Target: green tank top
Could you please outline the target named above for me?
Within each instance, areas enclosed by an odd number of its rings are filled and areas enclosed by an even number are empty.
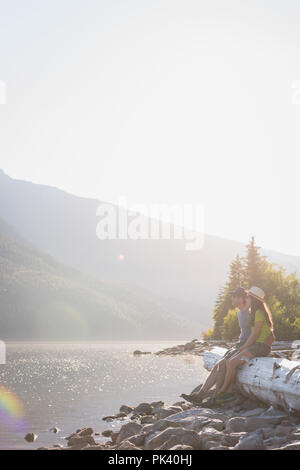
[[[256,338],[256,342],[263,343],[265,342],[266,338],[268,338],[270,336],[271,332],[271,330],[267,320],[266,317],[265,313],[261,310],[257,310],[255,314],[255,323],[259,322],[263,322],[263,324],[259,335],[257,339]]]

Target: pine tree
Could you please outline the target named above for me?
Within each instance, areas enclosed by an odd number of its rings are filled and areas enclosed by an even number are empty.
[[[264,276],[266,269],[266,257],[260,255],[259,251],[260,247],[256,246],[254,236],[252,236],[249,242],[246,246],[247,252],[246,257],[244,261],[245,266],[244,271],[244,279],[246,287],[249,288],[253,286],[257,286],[263,288],[264,280]]]
[[[230,292],[238,287],[242,286],[244,279],[244,266],[242,260],[238,254],[232,263],[231,262],[228,280],[226,284],[220,289],[213,314],[214,324],[214,330],[213,335],[215,339],[222,339],[222,330],[224,319],[229,311],[232,307],[231,298]]]

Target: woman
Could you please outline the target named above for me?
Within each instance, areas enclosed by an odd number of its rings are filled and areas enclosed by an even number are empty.
[[[257,287],[253,286],[248,292],[250,300],[250,309],[252,332],[248,339],[241,348],[239,353],[231,359],[226,362],[226,374],[223,386],[216,398],[216,402],[228,401],[236,398],[234,393],[232,391],[237,368],[245,362],[255,357],[259,357],[268,356],[271,351],[271,346],[275,339],[273,327],[272,315],[264,299],[264,294],[263,290]]]

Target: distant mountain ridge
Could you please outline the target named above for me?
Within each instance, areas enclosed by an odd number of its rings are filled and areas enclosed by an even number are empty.
[[[99,240],[96,236],[96,227],[99,219],[95,215],[99,204],[96,200],[74,196],[56,188],[13,179],[0,171],[0,216],[40,250],[50,254],[63,263],[96,277],[107,281],[123,283],[146,292],[167,309],[194,322],[196,318],[205,328],[212,324],[211,314],[218,290],[226,279],[230,262],[238,254],[244,254],[244,247],[242,243],[209,235],[205,236],[203,249],[196,251],[186,251],[184,240]],[[268,250],[261,250],[273,262],[283,265],[287,270],[300,272],[300,258],[286,255]],[[124,257],[122,262],[119,257],[121,253]]]
[[[191,323],[180,317],[171,313],[144,293],[119,284],[100,281],[58,262],[51,256],[38,251],[29,243],[22,244],[23,238],[0,218],[0,322],[1,340],[102,340],[157,339],[189,337],[200,325]]]

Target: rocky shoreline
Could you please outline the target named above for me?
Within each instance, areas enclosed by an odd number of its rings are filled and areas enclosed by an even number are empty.
[[[193,405],[184,401],[179,401],[171,405],[167,405],[161,401],[149,403],[141,403],[136,406],[122,405],[115,415],[101,418],[108,423],[119,419],[124,422],[119,431],[108,429],[102,432],[102,437],[107,441],[100,443],[96,442],[97,433],[91,428],[78,429],[72,434],[66,437],[66,447],[59,444],[49,447],[41,447],[37,450],[177,450],[300,450],[300,415],[292,415],[287,412],[269,406],[263,403],[238,394],[236,400],[213,409]],[[154,353],[160,355],[170,355],[187,354],[202,355],[205,350],[216,345],[230,347],[230,343],[211,341],[207,342],[195,340],[188,343]],[[289,343],[281,344],[276,343],[272,353],[277,357],[293,357],[299,353],[299,349],[295,351]],[[138,356],[146,353],[135,350],[134,355]]]

